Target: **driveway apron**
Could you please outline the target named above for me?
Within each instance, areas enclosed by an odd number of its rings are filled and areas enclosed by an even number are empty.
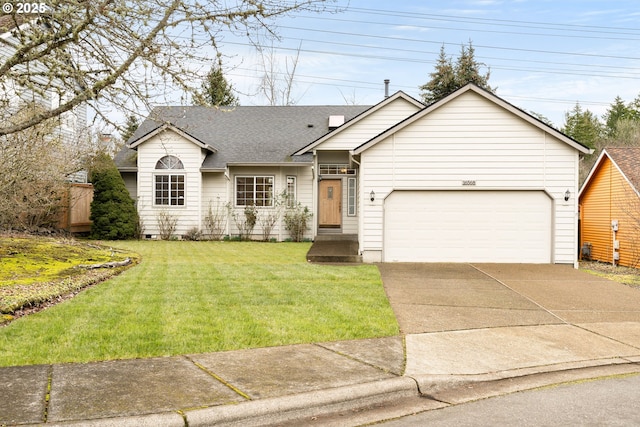
[[[554,366],[563,367],[603,363],[606,359],[621,363],[640,361],[640,290],[582,272],[569,266],[542,264],[459,264],[437,263],[430,264],[392,263],[379,265],[386,292],[406,340],[407,362],[405,375],[478,375],[517,369]]]
[[[563,323],[560,319],[525,296],[514,291],[499,281],[470,264],[411,264],[399,263],[397,264],[381,264],[379,267],[387,295],[398,320],[402,333],[407,334],[498,327],[505,326],[551,324]]]

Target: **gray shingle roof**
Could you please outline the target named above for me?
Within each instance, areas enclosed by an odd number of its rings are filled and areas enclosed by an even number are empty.
[[[128,142],[130,144],[152,132],[164,124],[169,123],[216,149],[217,153],[209,153],[202,165],[203,169],[221,169],[231,163],[277,163],[295,161],[310,161],[309,155],[290,157],[292,153],[324,135],[328,132],[328,119],[330,115],[343,115],[347,121],[367,110],[371,106],[343,106],[240,106],[232,108],[224,107],[218,108],[194,106],[185,107],[181,106],[161,107],[154,109],[150,115],[140,126]],[[116,163],[120,168],[133,167],[130,149],[125,149],[116,155]]]

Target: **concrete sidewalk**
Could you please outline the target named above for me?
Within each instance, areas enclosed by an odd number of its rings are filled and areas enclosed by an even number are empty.
[[[12,367],[0,369],[0,425],[156,426],[263,425],[358,425],[523,389],[584,378],[640,372],[640,291],[565,267],[549,265],[385,264],[379,265],[387,293],[400,324],[406,345],[400,337],[299,345],[172,357],[87,363]]]
[[[171,425],[188,426],[229,424],[256,425],[287,420],[292,411],[298,418],[310,410],[321,413],[349,408],[349,401],[367,398],[371,404],[406,397],[407,390],[417,395],[415,382],[401,376],[404,368],[403,342],[400,337],[289,346],[150,359],[123,360],[81,364],[65,364],[0,368],[0,424],[39,424],[46,420],[46,425],[67,424],[74,421],[81,425],[117,426],[128,425]]]

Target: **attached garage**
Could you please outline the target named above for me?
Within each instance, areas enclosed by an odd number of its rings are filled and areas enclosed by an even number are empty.
[[[552,263],[577,265],[578,206],[577,199],[580,155],[591,153],[590,149],[488,91],[469,84],[433,103],[423,106],[407,101],[407,96],[399,93],[390,97],[306,147],[296,154],[313,154],[317,168],[323,155],[342,155],[349,160],[348,168],[354,168],[355,197],[342,200],[342,205],[353,203],[348,220],[357,223],[358,252],[364,262],[477,262],[500,263]],[[319,181],[336,177],[319,176],[313,191],[318,198]],[[353,233],[354,228],[335,228],[334,233]],[[397,122],[378,134],[381,123],[389,124],[393,120]],[[320,209],[316,207],[316,218],[320,217]]]
[[[424,262],[496,262],[519,263],[548,263],[552,261],[552,200],[545,191],[484,191],[480,190],[428,191],[396,191],[390,193],[384,201],[383,261]]]

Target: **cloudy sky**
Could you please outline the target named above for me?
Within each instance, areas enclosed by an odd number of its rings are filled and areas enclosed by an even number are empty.
[[[380,102],[384,93],[383,79],[391,79],[391,93],[401,90],[419,99],[419,86],[427,82],[442,45],[450,57],[457,58],[462,44],[473,43],[477,60],[487,65],[491,72],[490,83],[501,97],[521,108],[544,115],[560,128],[564,122],[564,113],[578,103],[601,116],[617,95],[627,103],[640,95],[640,6],[633,0],[370,0],[338,0],[328,6],[334,13],[304,13],[276,20],[278,40],[260,39],[266,47],[273,47],[272,55],[281,73],[300,49],[293,97],[298,105],[359,103],[368,105]],[[267,102],[258,93],[261,65],[256,49],[245,40],[226,35],[221,42],[226,76],[239,92],[241,105],[263,105]]]

